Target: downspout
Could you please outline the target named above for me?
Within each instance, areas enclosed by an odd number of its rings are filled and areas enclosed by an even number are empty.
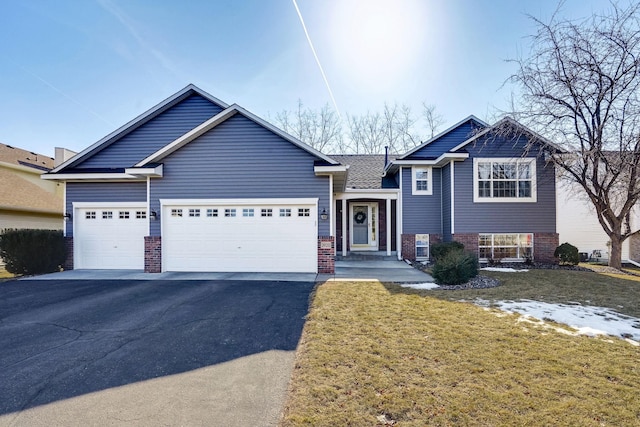
[[[403,189],[403,184],[402,186],[403,178],[403,169],[402,165],[399,169],[399,192],[397,202],[397,219],[396,224],[397,230],[396,235],[397,233],[397,256],[398,260],[402,261],[402,232],[403,228],[402,213]]]

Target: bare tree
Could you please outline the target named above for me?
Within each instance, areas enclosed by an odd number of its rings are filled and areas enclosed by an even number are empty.
[[[285,110],[277,114],[275,118],[277,124],[286,132],[294,136],[319,151],[332,151],[344,148],[342,127],[340,119],[336,112],[326,104],[318,111],[303,107],[303,103],[299,100],[297,110],[293,112]]]
[[[563,148],[564,152],[551,150],[550,158],[566,178],[579,185],[593,205],[599,221],[611,241],[610,266],[620,269],[622,243],[628,238],[640,232],[631,228],[630,215],[640,196],[640,5],[623,8],[612,2],[608,13],[577,22],[559,18],[557,11],[548,24],[532,17],[538,29],[532,40],[532,52],[527,58],[516,60],[519,69],[511,79],[521,88],[520,101],[515,115],[518,120],[541,132]]]
[[[444,122],[443,116],[436,111],[436,106],[433,104],[426,104],[426,102],[422,102],[423,110],[423,116],[426,123],[427,129],[429,133],[429,138],[433,138],[439,128]]]

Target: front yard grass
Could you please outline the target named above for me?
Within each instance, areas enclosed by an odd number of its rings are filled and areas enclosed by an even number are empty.
[[[557,302],[590,300],[592,305],[605,303],[625,305],[628,314],[637,310],[639,283],[591,273],[536,271],[513,274],[494,273],[506,282],[503,286],[487,290],[418,292],[375,282],[327,282],[317,288],[299,348],[282,426],[338,426],[511,425],[515,426],[564,425],[596,426],[609,425],[640,425],[640,415],[637,394],[640,389],[640,349],[620,339],[570,336],[518,322],[519,315],[483,309],[472,304],[450,301],[463,298],[504,299],[526,298]]]

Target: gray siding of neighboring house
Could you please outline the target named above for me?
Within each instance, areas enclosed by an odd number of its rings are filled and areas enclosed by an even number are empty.
[[[146,203],[146,182],[83,182],[79,183],[69,182],[66,185],[66,201],[65,212],[73,212],[73,202],[141,202]],[[73,222],[69,220],[66,224],[66,235],[69,237],[73,236]]]
[[[193,95],[186,99],[139,127],[78,165],[74,168],[80,169],[87,168],[117,168],[130,167],[212,117],[221,111],[221,107],[198,95]]]
[[[330,190],[328,177],[318,177],[314,175],[314,161],[318,159],[311,154],[287,141],[239,113],[160,161],[164,164],[164,178],[151,179],[151,209],[160,212],[160,199],[198,198],[203,199],[248,198],[319,198],[318,210],[329,209]],[[329,220],[324,221],[318,220],[319,235],[329,235]],[[151,226],[151,235],[160,235],[160,221],[152,221]]]
[[[545,164],[545,160],[540,157],[536,161],[537,179],[537,202],[474,203],[473,198],[473,158],[480,158],[501,157],[514,158],[521,157],[525,151],[525,141],[522,137],[517,143],[502,140],[482,141],[465,147],[470,154],[469,159],[455,164],[455,191],[454,234],[465,233],[552,232],[556,231],[555,175],[553,167]],[[527,157],[534,157],[538,150],[533,150]]]
[[[402,172],[402,209],[403,213],[402,230],[402,234],[420,234],[424,233],[437,234],[441,233],[442,218],[441,197],[441,169],[435,167],[432,172],[433,182],[433,195],[412,195],[412,182],[411,167],[403,167]]]
[[[442,179],[442,235],[443,241],[451,241],[451,182],[450,175],[451,167],[449,163],[441,169]]]

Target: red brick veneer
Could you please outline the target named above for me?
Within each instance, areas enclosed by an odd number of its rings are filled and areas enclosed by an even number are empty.
[[[331,236],[319,236],[317,246],[318,269],[318,273],[325,274],[335,274],[335,237]],[[326,245],[328,241],[330,245]],[[328,246],[323,248],[322,246]]]
[[[402,234],[401,237],[402,258],[411,261],[415,261],[416,257],[415,250],[415,242],[416,244],[415,234]]]
[[[534,248],[533,252],[534,260],[538,262],[549,263],[555,263],[558,261],[554,256],[555,249],[559,246],[559,235],[556,233],[534,233]]]
[[[461,233],[459,234],[457,233],[452,236],[452,240],[462,243],[464,245],[464,249],[477,255],[478,253],[478,245],[479,233]]]
[[[161,273],[161,263],[162,245],[160,236],[145,236],[144,270],[145,273]]]

